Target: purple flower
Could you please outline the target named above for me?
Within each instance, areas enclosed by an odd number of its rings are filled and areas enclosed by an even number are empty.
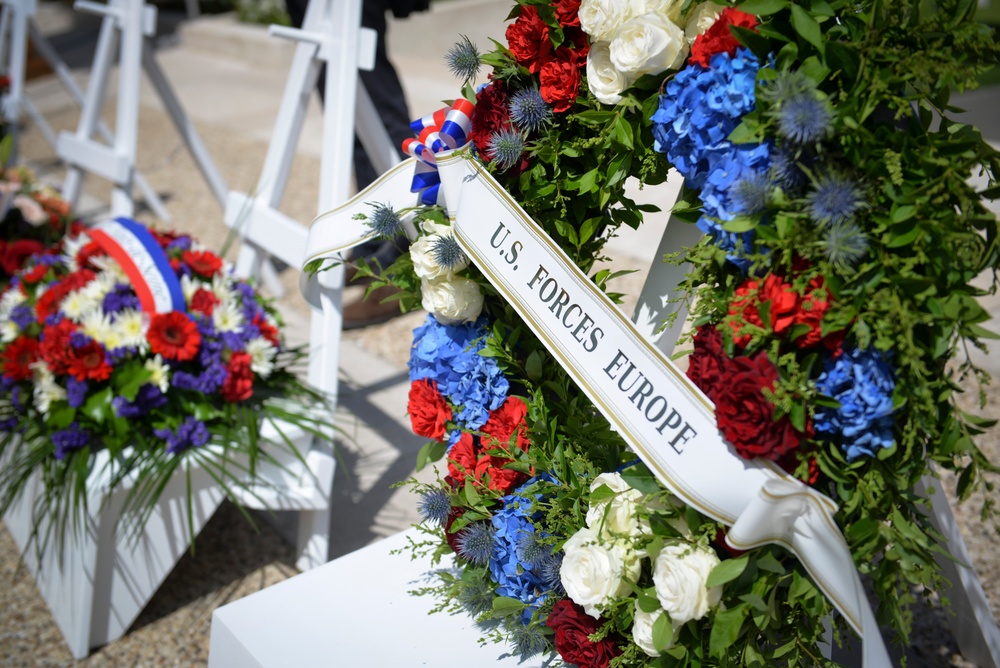
[[[67,400],[70,407],[77,408],[84,404],[89,387],[87,381],[78,381],[74,376],[68,376],[66,389],[67,393]]]
[[[118,283],[113,290],[106,295],[101,306],[106,313],[117,313],[126,309],[140,309],[140,304],[138,298],[127,284]]]
[[[71,450],[77,450],[86,446],[90,443],[92,436],[88,430],[80,428],[78,423],[74,420],[67,429],[56,431],[51,436],[51,440],[55,448],[55,456],[57,460],[62,460]]]
[[[205,423],[192,417],[187,417],[175,432],[165,428],[154,430],[155,435],[167,442],[167,451],[172,454],[178,454],[190,447],[199,447],[208,442],[210,435]]]
[[[115,397],[112,401],[113,407],[119,417],[130,419],[144,416],[154,409],[162,407],[168,403],[167,397],[156,386],[149,384],[144,384],[139,389],[134,400],[130,401],[121,396]]]
[[[10,320],[14,323],[21,329],[25,329],[32,324],[35,320],[32,308],[27,304],[19,304],[12,309],[10,315]]]

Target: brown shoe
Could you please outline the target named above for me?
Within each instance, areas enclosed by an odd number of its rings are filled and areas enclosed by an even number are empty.
[[[398,300],[381,301],[398,293],[399,289],[391,285],[386,285],[375,289],[367,296],[345,305],[343,309],[343,329],[348,330],[360,328],[384,322],[402,314]]]

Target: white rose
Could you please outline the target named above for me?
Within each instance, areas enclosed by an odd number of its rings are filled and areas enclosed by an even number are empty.
[[[601,41],[592,44],[587,58],[587,79],[589,88],[598,100],[605,104],[614,105],[621,101],[621,94],[633,81],[625,77],[611,62],[610,57],[609,42]]]
[[[689,46],[681,28],[664,16],[654,13],[649,13],[632,19],[621,26],[611,41],[609,49],[611,62],[624,76],[636,78],[646,73],[656,73],[680,67],[687,55]]]
[[[608,39],[619,27],[633,16],[631,4],[620,0],[582,0],[578,12],[581,27],[586,34],[590,36],[592,42]]]
[[[660,652],[656,650],[653,641],[653,626],[656,622],[665,612],[661,609],[649,613],[642,611],[636,601],[632,632],[633,638],[636,644],[648,655],[654,657],[660,656]],[[673,640],[671,643],[664,649],[668,649],[672,646]]]
[[[593,480],[590,487],[592,492],[605,485],[615,493],[614,497],[598,501],[592,504],[587,513],[587,526],[601,531],[602,536],[609,538],[613,535],[620,536],[637,536],[643,533],[643,527],[639,522],[637,505],[643,497],[642,493],[628,485],[619,473],[602,473]]]
[[[560,570],[560,578],[568,596],[590,616],[598,618],[611,602],[625,595],[630,591],[625,579],[636,581],[641,573],[641,562],[634,552],[619,542],[603,544],[596,529],[585,527],[577,531],[564,545],[565,554]]]
[[[706,583],[708,576],[714,567],[720,563],[714,552],[694,545],[680,543],[665,546],[655,559],[653,578],[657,597],[663,607],[669,614],[675,629],[693,619],[699,619],[705,616],[710,608],[718,604],[722,593],[722,586],[707,588]]]
[[[631,0],[632,16],[639,16],[650,13],[655,13],[666,17],[672,22],[679,26],[683,27],[681,12],[685,0]]]
[[[435,246],[445,235],[451,235],[451,228],[447,226],[438,226],[444,228],[445,234],[433,234],[421,237],[410,245],[410,253],[415,273],[422,279],[434,281],[445,277],[450,273],[454,273],[464,270],[468,265],[468,258],[463,257],[463,261],[449,270],[437,263],[433,250]]]
[[[724,8],[723,6],[710,2],[706,2],[697,6],[694,10],[689,13],[687,21],[685,25],[685,36],[689,44],[694,42],[695,39],[706,31],[714,24]]]
[[[449,224],[443,223],[439,223],[429,219],[426,219],[420,222],[420,228],[424,235],[448,235],[452,234],[452,228]]]
[[[421,279],[422,307],[433,314],[440,324],[449,325],[475,321],[481,313],[483,305],[483,296],[478,284],[468,278],[452,276],[433,281]]]

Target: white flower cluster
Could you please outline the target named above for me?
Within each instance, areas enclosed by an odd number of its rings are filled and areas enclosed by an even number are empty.
[[[602,473],[591,482],[592,494],[605,485],[614,495],[593,502],[587,513],[587,524],[566,541],[560,576],[567,595],[589,615],[597,618],[615,602],[632,592],[628,583],[637,583],[642,571],[642,560],[648,557],[652,560],[654,589],[661,608],[652,612],[644,612],[636,602],[632,635],[637,645],[651,656],[660,656],[653,642],[653,626],[662,614],[668,614],[675,632],[688,621],[700,619],[720,602],[722,586],[706,587],[707,577],[720,560],[711,549],[681,540],[667,544],[655,554],[647,554],[646,549],[637,549],[638,539],[651,533],[648,521],[639,511],[644,506],[644,495],[632,487],[617,473]],[[680,520],[675,525],[683,534],[689,532]]]
[[[473,322],[479,317],[483,306],[483,294],[475,281],[457,274],[468,266],[467,258],[455,266],[443,267],[437,261],[434,249],[442,238],[453,235],[451,226],[424,220],[421,224],[422,235],[409,247],[415,273],[421,280],[422,307],[436,317],[442,325],[454,325],[464,322]]]
[[[709,28],[724,8],[712,2],[699,4],[682,17],[681,10],[685,0],[582,0],[579,10],[580,25],[592,40],[587,63],[587,75],[589,88],[600,102],[613,105],[621,101],[621,93],[642,76],[681,67],[695,38]]]

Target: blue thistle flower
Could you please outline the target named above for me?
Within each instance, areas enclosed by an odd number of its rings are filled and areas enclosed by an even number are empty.
[[[474,577],[467,580],[463,579],[459,581],[459,587],[457,593],[457,599],[462,608],[473,618],[477,618],[492,610],[494,594],[490,581],[484,577]]]
[[[810,91],[783,102],[778,111],[778,133],[793,142],[804,145],[816,142],[828,135],[831,129],[832,111],[828,102]]]
[[[481,58],[477,48],[466,35],[462,35],[460,41],[452,46],[445,56],[447,65],[453,75],[465,82],[475,79],[478,74],[481,62]]]
[[[524,660],[546,651],[548,645],[546,637],[539,624],[524,624],[517,621],[510,621],[506,626],[509,636],[509,640],[513,647],[514,654]]]
[[[773,106],[779,107],[784,103],[792,99],[816,90],[814,84],[802,71],[783,70],[778,72],[776,76],[761,85],[758,92],[759,97]]]
[[[544,559],[551,555],[551,546],[540,541],[541,536],[533,531],[520,531],[514,539],[515,552],[516,558],[528,568],[534,569],[536,565],[542,563]]]
[[[806,185],[807,177],[801,166],[800,162],[810,162],[806,156],[798,156],[786,149],[778,149],[771,154],[771,171],[772,177],[786,192],[795,193]]]
[[[439,488],[435,488],[422,493],[418,506],[418,511],[425,521],[439,525],[444,526],[451,508],[449,496],[445,491]]]
[[[751,215],[760,213],[766,210],[773,187],[773,181],[766,172],[749,171],[729,187],[728,194],[732,213],[739,213]]]
[[[542,581],[542,586],[544,590],[553,592],[560,596],[566,593],[562,585],[560,571],[563,559],[564,553],[561,551],[555,554],[551,554],[543,560],[536,568],[538,574]]]
[[[371,215],[367,219],[366,223],[374,232],[378,238],[389,240],[394,238],[402,232],[402,221],[398,213],[386,204],[378,203],[374,203]]]
[[[846,221],[833,224],[829,226],[820,242],[824,253],[829,262],[839,269],[844,270],[851,269],[868,254],[869,244],[869,239],[862,229],[852,221]]]
[[[458,555],[475,565],[486,565],[489,561],[492,553],[495,530],[491,524],[484,522],[474,522],[462,529],[457,536]]]
[[[430,252],[436,264],[450,272],[457,271],[468,264],[468,259],[455,238],[451,235],[438,235],[431,243]]]
[[[851,179],[836,172],[823,175],[816,179],[813,190],[806,195],[807,210],[813,221],[821,225],[835,224],[845,222],[851,219],[865,204],[863,193],[859,185]]]
[[[519,163],[525,148],[524,138],[517,130],[510,128],[505,128],[492,134],[488,140],[487,153],[499,171],[503,172]]]
[[[511,119],[517,127],[529,133],[538,131],[552,118],[552,110],[542,97],[540,91],[532,86],[518,91],[510,98],[509,107]]]

